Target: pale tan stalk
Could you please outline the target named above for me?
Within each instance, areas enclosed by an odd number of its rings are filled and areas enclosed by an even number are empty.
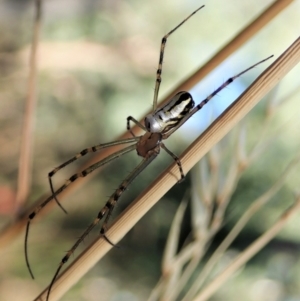
[[[222,272],[211,281],[192,301],[204,301],[211,297],[218,289],[222,285],[240,268],[256,254],[279,233],[282,229],[293,216],[297,213],[300,208],[300,198],[299,195],[294,205],[283,213],[276,223],[272,226],[263,234],[256,240],[244,251],[240,255]]]
[[[262,195],[252,202],[252,204],[245,212],[241,217],[227,236],[213,253],[208,260],[204,265],[199,274],[193,281],[192,285],[185,296],[181,301],[188,300],[192,300],[195,295],[201,288],[210,275],[220,259],[234,240],[257,211],[259,210],[270,201],[275,194],[279,191],[286,182],[287,178],[295,169],[299,168],[300,154],[297,155],[290,163],[280,177],[269,190],[262,194]]]
[[[36,94],[36,88],[37,58],[39,39],[41,24],[41,7],[42,5],[41,0],[35,0],[36,13],[34,23],[34,27],[31,50],[29,62],[29,72],[27,94],[22,132],[20,152],[18,180],[17,193],[15,207],[16,214],[18,215],[19,210],[23,207],[29,195],[31,188],[32,163],[33,151],[33,143],[35,123]]]

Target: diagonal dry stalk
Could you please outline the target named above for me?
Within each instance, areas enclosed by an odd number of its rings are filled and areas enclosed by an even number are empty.
[[[240,268],[256,254],[280,232],[290,219],[294,217],[295,214],[299,212],[300,208],[300,196],[298,196],[293,206],[292,206],[282,214],[280,218],[263,234],[257,239],[246,249],[230,264],[226,268],[226,269],[216,276],[193,300],[196,301],[205,301],[215,293],[221,285],[222,285]]]
[[[22,134],[21,143],[19,163],[18,186],[15,207],[16,213],[17,215],[26,202],[30,193],[31,185],[32,164],[33,150],[32,144],[33,144],[35,121],[36,95],[37,69],[37,56],[40,32],[41,28],[42,2],[41,0],[35,0],[36,13],[34,23],[34,27],[30,57],[29,66],[29,74],[27,92],[26,105],[22,130]]]
[[[205,263],[201,269],[201,272],[193,279],[193,283],[182,300],[192,300],[198,292],[202,289],[203,285],[210,277],[215,271],[214,269],[219,261],[231,244],[254,214],[269,202],[273,199],[272,198],[286,182],[288,176],[293,172],[298,169],[300,158],[299,153],[289,164],[285,170],[280,176],[278,180],[272,185],[273,186],[251,203],[251,204],[240,218],[227,236],[217,248],[210,257]],[[211,236],[207,237],[203,236],[201,241],[198,241],[197,247],[201,246],[205,248],[205,245],[209,244],[212,238]],[[234,190],[231,190],[231,196],[234,192]],[[197,265],[199,263],[201,258],[198,259]],[[196,202],[200,202],[197,199]],[[194,270],[196,268],[194,265]]]
[[[248,41],[258,32],[263,28],[276,16],[284,9],[294,1],[292,0],[276,0],[252,22],[242,30],[230,41],[202,67],[196,72],[190,76],[176,87],[170,94],[164,97],[160,104],[167,102],[174,94],[180,90],[188,90],[190,89],[239,48]],[[0,246],[7,246],[11,240],[15,238],[18,234],[23,233],[29,215],[36,206],[45,200],[48,196],[48,194],[41,197],[28,208],[20,214],[16,220],[1,231],[0,236]],[[96,155],[86,163],[81,166],[78,170],[79,172],[97,161],[99,161],[110,154],[120,149],[121,148],[115,147],[110,149],[105,149],[100,153]],[[60,200],[62,200],[77,188],[99,172],[100,169],[91,174],[88,178],[80,178],[69,187],[60,194]],[[40,218],[55,206],[54,202],[50,202],[39,214]],[[117,138],[117,140],[128,137],[128,133],[126,131],[124,134]],[[135,127],[133,129],[134,133],[139,133],[139,128]]]
[[[273,63],[269,66],[242,95],[186,150],[180,158],[185,174],[219,141],[276,85],[300,60],[300,37]],[[160,198],[174,185],[180,177],[176,163],[174,163],[153,182],[116,220],[107,232],[107,236],[116,244]],[[105,240],[100,237],[86,250],[77,259],[57,280],[52,287],[51,296],[51,300],[57,300],[74,284],[110,250],[112,246],[108,244]],[[47,292],[47,287],[37,298],[36,300],[45,300]]]

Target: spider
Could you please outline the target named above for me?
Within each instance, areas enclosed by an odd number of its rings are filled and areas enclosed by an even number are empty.
[[[167,104],[161,107],[157,108],[157,102],[161,80],[164,52],[168,37],[173,33],[195,14],[205,6],[203,5],[197,9],[186,18],[162,38],[160,49],[160,53],[156,77],[152,113],[146,116],[143,125],[132,116],[127,117],[127,129],[133,137],[108,143],[96,145],[85,149],[54,169],[48,174],[48,178],[51,191],[51,196],[46,199],[43,203],[37,206],[33,212],[29,215],[25,235],[25,259],[31,277],[34,278],[29,262],[27,246],[30,223],[34,218],[53,198],[65,213],[66,212],[60,203],[57,197],[59,194],[80,177],[85,177],[96,169],[121,156],[136,149],[138,155],[142,157],[142,160],[122,182],[109,198],[105,205],[99,212],[97,216],[62,259],[51,281],[47,294],[47,300],[49,300],[51,289],[61,269],[75,251],[79,245],[96,225],[104,218],[100,233],[107,242],[114,246],[114,245],[105,234],[109,220],[116,204],[122,195],[131,183],[158,155],[162,149],[168,153],[177,164],[181,177],[178,182],[182,181],[185,177],[180,159],[171,151],[167,148],[163,141],[171,135],[218,93],[237,78],[256,66],[271,58],[271,56],[249,67],[226,81],[196,106],[192,96],[189,92],[182,91],[173,96]],[[55,191],[52,181],[52,177],[61,169],[82,157],[90,153],[96,152],[102,149],[123,144],[130,144],[130,145],[108,156],[102,160],[93,164],[80,172],[73,175],[58,189]],[[132,122],[145,131],[145,134],[141,136],[136,136],[131,129],[130,122]]]

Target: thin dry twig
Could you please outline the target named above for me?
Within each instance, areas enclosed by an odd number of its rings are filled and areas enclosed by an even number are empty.
[[[283,172],[278,180],[274,184],[274,185],[263,194],[255,200],[253,202],[251,206],[247,209],[227,236],[213,253],[205,264],[198,276],[193,280],[193,285],[189,289],[183,300],[191,300],[199,291],[211,273],[221,257],[254,214],[263,207],[266,203],[270,201],[273,197],[285,183],[288,176],[296,169],[299,163],[300,159],[299,153],[289,164]]]
[[[256,254],[279,233],[289,220],[297,213],[300,208],[300,197],[299,195],[294,205],[284,212],[278,220],[278,221],[256,240],[234,260],[228,267],[211,281],[193,300],[196,301],[205,301],[215,293],[219,287],[225,283],[232,275]]]
[[[168,101],[174,94],[180,90],[189,90],[217,66],[252,37],[286,7],[294,1],[292,0],[277,0],[252,22],[235,37],[230,41],[202,67],[195,73],[176,87],[170,94],[163,98],[160,105]],[[25,226],[27,222],[28,216],[36,206],[45,200],[49,195],[44,195],[40,198],[25,211],[11,224],[4,228],[0,236],[0,246],[6,246],[12,239],[18,235]],[[111,147],[113,148],[106,149],[89,160],[78,169],[79,172],[97,161],[102,160],[103,158],[120,149],[120,147]],[[68,195],[81,185],[94,176],[101,170],[99,169],[86,178],[80,178],[69,187],[60,194],[60,199],[61,201]],[[52,209],[55,204],[51,202],[39,213],[39,217],[41,217]],[[128,132],[124,132],[117,140],[129,137]],[[140,129],[135,126],[132,130],[136,133],[138,133]]]
[[[174,289],[174,285],[177,285],[180,277],[181,271],[181,266],[177,265],[173,265],[175,260],[178,247],[179,240],[181,228],[182,223],[188,202],[188,195],[191,193],[187,190],[181,203],[173,219],[166,245],[162,261],[162,271],[163,277],[165,277],[169,280],[168,283],[164,283],[164,296],[161,298],[168,301],[169,299],[165,297],[172,293]]]
[[[281,79],[300,61],[300,37],[270,66],[269,66],[241,96],[187,149],[180,158],[185,174],[219,141],[272,89],[276,86]],[[125,236],[125,235],[154,204],[175,184],[180,177],[177,165],[174,163],[164,172],[118,217],[106,233],[109,238],[116,243]],[[109,251],[113,247],[104,240],[100,236],[89,248],[80,255],[77,259],[57,280],[52,287],[51,296],[52,301],[57,300]],[[48,287],[39,296],[36,300],[45,300]]]
[[[29,64],[29,70],[28,87],[24,120],[22,131],[20,154],[19,163],[18,186],[15,206],[15,210],[17,214],[27,200],[30,191],[31,183],[32,167],[33,147],[32,147],[35,123],[36,93],[36,84],[37,62],[37,56],[41,24],[42,6],[41,0],[36,0],[35,3],[36,12],[34,23],[34,27],[32,43]]]

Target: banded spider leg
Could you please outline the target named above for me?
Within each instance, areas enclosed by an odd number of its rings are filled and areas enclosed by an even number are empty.
[[[125,154],[132,151],[137,147],[133,144],[118,151],[108,156],[102,160],[93,164],[86,169],[79,173],[75,174],[68,179],[65,184],[60,187],[43,202],[36,207],[33,212],[29,215],[25,235],[25,242],[24,246],[25,250],[25,256],[26,264],[32,278],[34,279],[34,276],[31,267],[29,263],[28,250],[28,240],[29,230],[31,222],[35,217],[48,203],[54,199],[59,204],[56,196],[66,189],[71,183],[75,182],[78,178],[86,176],[96,169]],[[53,170],[57,171],[67,165],[85,155],[92,152],[96,152],[105,148],[123,144],[132,143],[138,141],[139,137],[131,137],[133,138],[124,139],[108,143],[102,144],[97,145],[83,150],[69,160],[62,164],[58,167]]]

